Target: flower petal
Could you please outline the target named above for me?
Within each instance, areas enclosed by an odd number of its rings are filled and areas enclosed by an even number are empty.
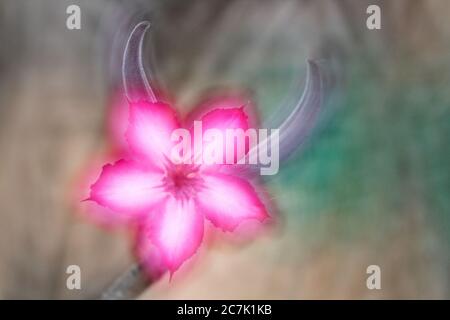
[[[207,113],[200,119],[201,129],[197,122],[194,122],[194,127],[190,130],[193,132],[192,136],[196,139],[202,137],[201,141],[202,146],[201,150],[195,147],[199,142],[194,141],[194,153],[195,159],[202,159],[202,164],[212,164],[210,160],[206,160],[206,154],[215,154],[220,151],[219,156],[213,158],[219,159],[213,163],[217,164],[234,164],[248,152],[250,144],[250,140],[244,136],[244,140],[243,148],[239,148],[234,138],[230,144],[227,138],[227,130],[234,135],[232,130],[237,129],[241,129],[241,133],[245,134],[246,130],[249,129],[248,118],[243,106],[238,108],[216,109]],[[212,129],[219,134],[213,136],[208,138],[206,131]],[[231,154],[231,160],[226,157]]]
[[[229,91],[225,92],[212,92],[196,105],[187,115],[185,121],[186,127],[192,126],[194,120],[199,120],[207,113],[216,109],[230,109],[244,107],[245,112],[248,117],[249,125],[256,128],[260,127],[260,122],[256,105],[252,101],[252,97],[248,92],[236,91]]]
[[[143,261],[148,254],[154,258],[159,257],[160,262],[153,261],[152,264],[161,266],[173,273],[189,258],[196,252],[202,241],[204,228],[204,221],[203,217],[196,208],[193,200],[179,200],[173,197],[167,199],[164,205],[155,209],[151,217],[140,231],[139,240],[137,251]],[[156,249],[151,246],[157,247],[157,253],[152,252]],[[149,271],[154,272],[154,270]]]
[[[268,216],[266,209],[252,186],[247,181],[237,177],[220,173],[204,173],[202,176],[204,183],[204,188],[197,194],[197,203],[198,207],[209,220],[217,227],[225,231],[232,231],[243,221],[247,219],[255,219],[261,221],[265,220]]]
[[[97,181],[91,187],[90,199],[121,214],[134,215],[145,213],[152,209],[158,203],[165,199],[166,194],[161,187],[161,182],[163,177],[162,172],[149,168],[144,168],[132,162],[121,160],[112,165],[110,164],[104,166],[101,174]]]
[[[221,130],[231,129],[235,129],[239,128],[244,130],[248,129],[248,118],[244,110],[243,106],[237,108],[219,109],[212,110],[206,114],[201,118],[202,124],[204,130],[214,128]]]
[[[180,126],[175,111],[169,105],[160,102],[152,103],[145,101],[141,101],[136,103],[130,103],[129,125],[126,134],[126,138],[132,152],[136,155],[150,161],[156,165],[160,165],[165,156],[169,157],[171,149],[174,145],[171,139],[172,132]]]

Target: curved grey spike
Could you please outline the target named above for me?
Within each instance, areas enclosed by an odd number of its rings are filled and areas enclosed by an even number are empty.
[[[317,116],[322,105],[323,95],[323,87],[322,78],[319,67],[315,62],[308,60],[306,84],[301,98],[290,108],[292,110],[287,118],[281,124],[278,129],[278,134],[271,133],[266,139],[259,141],[258,145],[249,151],[249,158],[259,156],[258,153],[271,153],[271,143],[272,139],[279,139],[278,158],[280,162],[287,159],[305,140],[315,125]],[[257,165],[250,165],[254,169],[266,167],[259,162]]]
[[[293,108],[292,112],[288,117],[281,125],[279,129],[280,139],[279,152],[280,150],[280,161],[285,159],[303,143],[315,125],[317,117],[323,101],[323,84],[319,66],[314,61],[308,60],[306,84],[301,98]]]
[[[142,21],[134,27],[127,41],[123,57],[122,66],[122,76],[125,93],[129,101],[147,100],[151,102],[156,102],[157,100],[156,96],[149,83],[144,70],[142,54],[144,36],[151,24],[147,21]]]

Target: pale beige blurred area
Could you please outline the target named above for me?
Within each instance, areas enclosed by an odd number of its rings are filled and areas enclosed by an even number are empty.
[[[211,249],[205,256],[201,266],[197,266],[186,276],[174,277],[171,282],[165,278],[142,295],[140,299],[370,299],[441,299],[447,296],[447,284],[441,280],[447,278],[448,271],[440,265],[445,260],[439,257],[440,251],[431,248],[436,243],[429,231],[422,227],[418,228],[412,224],[393,231],[380,243],[379,239],[355,238],[352,243],[342,244],[334,238],[326,238],[317,243],[305,241],[306,230],[301,234],[295,235],[295,231],[287,232],[282,236],[259,240],[247,247],[236,250],[222,250],[216,247]],[[378,265],[382,271],[382,290],[368,290],[366,286],[367,267],[374,264]],[[331,233],[335,230],[328,223],[324,222]],[[420,242],[425,240],[432,243],[424,247]],[[405,232],[406,227],[410,232]]]
[[[133,262],[130,239],[124,230],[108,231],[80,217],[70,199],[74,182],[90,158],[106,148],[105,122],[111,80],[108,59],[108,40],[105,29],[111,31],[120,24],[108,15],[115,10],[147,7],[159,11],[154,36],[159,78],[165,85],[174,91],[180,105],[192,103],[205,88],[242,83],[251,87],[253,76],[263,66],[277,62],[270,57],[289,60],[300,72],[307,58],[325,58],[331,54],[344,66],[363,50],[376,51],[388,66],[398,60],[402,52],[422,51],[431,60],[440,55],[450,36],[450,2],[446,0],[429,0],[361,1],[357,0],[285,1],[159,1],[49,0],[2,0],[0,7],[0,298],[51,299],[74,299],[97,298],[108,284]],[[314,298],[448,298],[450,287],[447,250],[419,202],[387,223],[361,225],[365,231],[347,238],[341,234],[339,218],[331,213],[315,220],[291,221],[292,216],[286,214],[275,229],[243,246],[222,243],[203,247],[198,258],[189,263],[190,272],[180,272],[171,282],[165,277],[140,296],[144,299],[187,298],[307,299]],[[383,12],[383,30],[368,34],[365,24],[365,10],[370,3],[381,4]],[[282,212],[294,211],[296,194],[276,182],[270,186]],[[68,31],[65,26],[66,6],[80,4],[82,12],[82,30]],[[80,265],[82,273],[82,290],[69,291],[66,287],[66,267],[72,264]],[[366,286],[366,267],[377,263],[382,269],[382,290],[368,290]],[[274,100],[281,99],[291,88],[281,88]],[[395,70],[387,68],[386,78],[396,78]],[[270,113],[270,107],[265,106],[264,113]]]

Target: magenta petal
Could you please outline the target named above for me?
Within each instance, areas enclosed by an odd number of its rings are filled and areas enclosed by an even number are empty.
[[[153,264],[163,265],[165,269],[173,273],[189,258],[196,252],[202,241],[204,228],[204,221],[203,216],[195,209],[194,201],[190,200],[178,200],[173,197],[169,197],[164,205],[154,210],[152,216],[141,230],[139,235],[138,252],[141,257],[148,255],[155,250],[152,246],[157,247],[157,254],[152,254],[152,258],[159,256],[160,262],[153,261]],[[155,271],[150,269],[150,273]]]
[[[259,127],[259,121],[256,107],[248,93],[244,92],[232,92],[228,91],[226,92],[216,92],[203,100],[186,116],[186,120],[185,122],[187,126],[191,126],[195,120],[199,120],[204,115],[214,110],[221,109],[232,109],[244,107],[245,114],[248,116],[249,125],[252,127]]]
[[[152,103],[144,101],[134,103],[130,103],[129,125],[126,134],[126,138],[132,152],[136,155],[156,165],[160,165],[165,155],[169,158],[171,149],[174,145],[171,139],[172,132],[179,127],[179,123],[177,119],[176,112],[168,105],[160,102]]]
[[[245,180],[234,176],[218,173],[204,173],[202,176],[204,184],[204,188],[198,193],[197,200],[198,207],[209,220],[217,227],[225,231],[232,231],[243,221],[247,219],[255,219],[261,221],[265,220],[268,216],[266,209],[251,184]]]
[[[163,176],[162,172],[157,171],[154,169],[144,168],[132,162],[121,160],[112,165],[110,164],[104,166],[101,174],[97,181],[91,187],[90,199],[103,206],[107,207],[120,214],[136,215],[141,213],[145,213],[152,209],[154,205],[164,200],[166,194],[161,187],[161,183]]]
[[[241,129],[245,132],[249,127],[248,118],[243,106],[238,108],[218,109],[213,110],[207,113],[200,119],[202,127],[203,135],[205,134],[206,130],[213,129],[221,131],[221,137],[226,137],[227,130]],[[233,161],[228,163],[230,164],[235,163],[247,153],[249,149],[249,142],[247,141],[245,145],[244,153],[239,152],[238,154],[236,146],[232,144],[228,145],[224,140],[214,141],[208,141],[205,137],[202,141],[202,152],[206,152],[210,148],[213,150],[223,150],[220,164],[224,164],[227,163],[226,158],[226,154],[229,153],[234,154]],[[199,154],[194,156],[198,158]],[[217,146],[213,144],[219,144]]]
[[[235,129],[239,128],[244,130],[248,129],[248,118],[245,112],[243,106],[238,108],[220,109],[216,109],[211,111],[206,114],[201,118],[203,129],[204,130],[213,128],[221,130],[225,133],[225,129]]]

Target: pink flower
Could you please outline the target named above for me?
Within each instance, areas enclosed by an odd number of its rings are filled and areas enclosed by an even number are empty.
[[[140,101],[130,103],[128,125],[125,135],[129,151],[124,158],[113,164],[105,165],[97,181],[92,185],[89,199],[109,209],[116,215],[139,222],[136,246],[139,260],[150,269],[167,270],[172,274],[188,259],[194,255],[202,242],[205,217],[216,227],[226,231],[234,231],[244,220],[253,219],[261,222],[269,217],[266,209],[252,185],[245,179],[231,173],[230,165],[206,165],[174,164],[170,159],[170,153],[174,144],[171,140],[171,134],[176,129],[182,127],[175,111],[167,103]],[[234,108],[215,108],[200,117],[204,129],[211,128],[222,130],[229,128],[239,128],[246,130],[249,126],[247,114],[241,106]],[[191,119],[185,127],[189,129],[192,125]],[[156,270],[147,270],[152,273]]]

